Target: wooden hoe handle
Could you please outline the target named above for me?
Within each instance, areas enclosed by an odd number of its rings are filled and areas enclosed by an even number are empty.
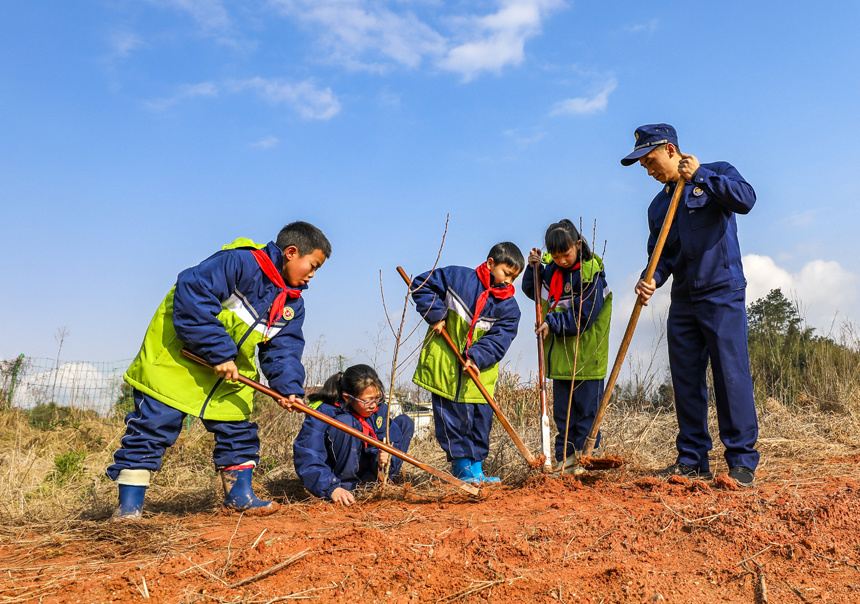
[[[547,395],[545,381],[545,359],[544,340],[542,334],[537,334],[538,364],[539,393],[540,397],[541,443],[541,452],[544,459],[544,470],[548,471],[551,466],[550,432]],[[540,293],[541,289],[540,274],[540,260],[537,260],[532,266],[534,273],[534,283],[536,318],[536,330],[543,322]]]
[[[388,444],[367,435],[302,403],[294,402],[292,407],[321,421],[403,460],[475,496],[481,495],[479,489],[460,480],[451,475],[426,464]],[[277,400],[287,398],[276,391],[258,382],[239,374],[238,381]],[[186,349],[182,349],[182,354],[202,365],[212,367],[206,360]]]
[[[446,329],[442,329],[441,335],[455,354],[460,364],[463,365],[466,372],[493,410],[502,425],[514,442],[520,452],[524,457],[529,465],[533,467],[538,467],[542,463],[532,455],[519,437],[492,397],[480,381],[479,373],[471,368],[465,366],[466,361],[451,338]],[[411,280],[402,267],[398,266],[396,269],[408,286],[411,286]]]
[[[583,458],[590,456],[594,449],[596,438],[623,362],[633,336],[643,304],[641,298],[638,296],[619,349],[602,398],[598,407],[595,418],[589,433],[585,440],[582,454]],[[678,206],[686,182],[684,178],[679,178],[656,243],[649,260],[644,278],[645,282],[650,282],[653,277]]]

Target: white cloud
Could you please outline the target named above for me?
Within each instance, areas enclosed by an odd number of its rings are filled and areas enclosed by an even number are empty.
[[[395,93],[385,87],[377,96],[377,101],[380,106],[399,108],[401,104],[401,98],[400,94]]]
[[[157,6],[167,6],[188,13],[200,27],[206,30],[216,30],[228,28],[230,24],[230,19],[228,13],[221,0],[150,0],[151,3]]]
[[[837,327],[844,320],[860,318],[860,278],[834,261],[812,260],[797,269],[779,266],[771,257],[751,254],[743,257],[744,272],[747,280],[746,299],[747,305],[764,296],[772,289],[779,288],[789,300],[799,300],[801,313],[808,325],[817,329],[819,334],[829,335],[836,319]],[[666,354],[665,325],[671,300],[670,292],[671,280],[660,288],[641,313],[622,372],[622,381],[652,362],[653,356],[657,355],[656,365],[660,371],[667,367]],[[618,348],[636,301],[633,289],[639,277],[638,272],[612,283],[613,299],[610,351],[614,355]]]
[[[608,104],[609,95],[617,88],[617,81],[613,76],[604,86],[600,91],[589,97],[578,97],[564,100],[553,105],[550,115],[587,115],[605,111]]]
[[[271,0],[283,13],[319,30],[320,34],[319,44],[326,50],[329,60],[351,69],[385,70],[389,61],[411,68],[419,66],[424,56],[441,54],[445,48],[445,42],[442,36],[411,13],[397,14],[381,3],[362,0]]]
[[[537,142],[546,136],[546,132],[541,130],[534,130],[527,132],[517,129],[511,129],[503,132],[504,135],[510,138],[520,145],[528,145]]]
[[[858,307],[860,280],[857,275],[845,269],[837,261],[812,260],[793,272],[776,264],[770,257],[751,254],[743,257],[745,274],[748,282],[747,291],[747,303],[752,302],[766,295],[772,289],[780,288],[787,297],[798,301],[808,323],[812,326],[827,332],[835,317],[858,319],[860,315]]]
[[[182,86],[177,94],[171,97],[149,101],[145,105],[153,111],[163,111],[183,101],[199,97],[216,97],[222,92],[235,94],[247,90],[253,91],[266,101],[274,105],[287,104],[306,119],[329,119],[338,113],[341,107],[330,88],[320,89],[308,80],[294,84],[281,80],[256,77],[242,81],[229,81],[221,87],[211,82]]]
[[[623,30],[632,33],[646,32],[647,33],[654,33],[659,27],[659,19],[652,19],[644,23],[634,24],[635,25],[625,26]]]
[[[219,92],[216,84],[208,82],[198,84],[181,86],[178,93],[171,97],[153,100],[146,102],[146,106],[153,111],[163,111],[182,101],[198,97],[217,97]]]
[[[280,141],[277,137],[273,136],[268,136],[250,145],[251,147],[263,149],[268,149],[273,148],[278,145]]]
[[[466,40],[452,48],[438,63],[441,68],[462,74],[465,81],[469,81],[482,71],[500,72],[502,68],[508,65],[520,65],[524,59],[524,47],[526,40],[541,33],[541,24],[548,14],[564,6],[563,0],[502,0],[499,10],[495,14],[479,17],[472,17],[462,20],[470,31]]]
[[[284,15],[294,18],[317,31],[319,44],[325,51],[329,60],[349,69],[387,70],[394,64],[415,69],[428,59],[442,69],[460,74],[468,81],[485,71],[499,73],[505,66],[521,64],[524,59],[524,45],[527,40],[541,33],[541,25],[550,13],[565,6],[564,0],[497,0],[498,11],[488,15],[441,16],[440,20],[455,29],[455,33],[446,35],[407,10],[396,12],[385,3],[377,0],[272,0],[272,4]]]
[[[109,43],[111,48],[111,56],[118,58],[125,58],[134,50],[142,45],[142,40],[137,34],[127,31],[117,31],[112,34],[109,39]]]
[[[288,104],[306,119],[318,119],[325,120],[334,117],[341,109],[340,103],[335,97],[330,88],[319,89],[309,80],[294,84],[278,79],[269,79],[258,77],[243,81],[230,83],[235,91],[249,89],[256,91],[264,100],[275,105]]]
[[[807,210],[793,213],[785,217],[781,222],[792,227],[805,227],[815,222],[818,216],[822,211],[818,208],[815,208]]]

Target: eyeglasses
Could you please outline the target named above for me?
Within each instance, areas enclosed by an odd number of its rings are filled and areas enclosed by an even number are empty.
[[[376,398],[369,400],[364,400],[354,396],[348,393],[344,393],[353,401],[359,402],[367,407],[377,406],[376,407],[381,406],[385,401],[385,395],[383,394]]]

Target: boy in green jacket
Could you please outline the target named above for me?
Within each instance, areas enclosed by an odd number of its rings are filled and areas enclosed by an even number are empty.
[[[123,378],[132,386],[135,408],[126,418],[127,429],[106,475],[118,483],[119,503],[113,519],[139,519],[151,474],[160,469],[163,452],[176,441],[186,414],[197,416],[215,437],[213,460],[222,477],[225,494],[223,509],[266,515],[278,510],[278,504],[256,498],[251,487],[252,472],[260,457],[257,425],[249,420],[253,402],[253,389],[236,381],[239,375],[258,380],[255,354],[272,388],[286,396],[278,402],[286,409],[303,397],[304,369],[302,365],[304,304],[300,293],[331,253],[330,243],[320,230],[307,222],[294,222],[282,228],[276,240],[264,246],[247,239],[238,239],[199,264],[181,272],[152,319],[139,352]],[[190,360],[180,353],[185,347],[210,362],[215,371]]]

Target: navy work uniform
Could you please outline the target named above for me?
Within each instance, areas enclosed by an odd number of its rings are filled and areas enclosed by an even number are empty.
[[[749,213],[756,201],[754,190],[730,163],[715,162],[700,165],[691,182],[686,184],[654,277],[657,287],[663,285],[671,274],[673,280],[667,328],[669,357],[679,430],[676,442],[678,461],[702,472],[710,471],[708,453],[712,447],[707,420],[708,407],[707,370],[709,358],[712,366],[719,431],[729,469],[740,466],[755,470],[760,456],[755,448],[758,427],[749,362],[744,276],[735,215]],[[634,151],[622,160],[622,165],[630,165],[659,145],[670,142],[677,147],[677,134],[667,123],[638,127]],[[648,255],[653,251],[675,188],[674,182],[664,186],[648,207],[649,240]]]

